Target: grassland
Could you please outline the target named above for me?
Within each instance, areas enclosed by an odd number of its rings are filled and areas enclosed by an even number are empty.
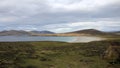
[[[118,63],[112,63],[111,64],[112,60],[109,60],[109,61],[103,58],[103,55],[104,53],[110,45],[110,42],[116,42],[116,41],[120,43],[120,40],[111,40],[107,41],[100,41],[96,42],[82,43],[74,43],[56,42],[22,42],[1,42],[0,45],[0,68],[119,68],[120,66],[120,64]]]

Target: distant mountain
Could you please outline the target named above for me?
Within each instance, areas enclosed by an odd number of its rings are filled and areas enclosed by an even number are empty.
[[[56,34],[54,32],[48,31],[31,31],[29,32],[40,34]]]
[[[94,29],[84,29],[86,30],[81,30],[72,32],[68,32],[70,33],[81,34],[89,34],[93,35],[104,34],[108,34],[105,32]]]
[[[102,35],[100,36],[107,35],[118,35],[116,36],[120,35],[120,31],[112,32],[107,32],[101,31],[94,29],[86,29],[84,30],[80,30],[66,33],[56,33],[49,31],[28,31],[18,30],[14,30],[2,31],[0,32],[0,36],[21,36],[25,35],[30,36],[74,36],[87,35]]]
[[[8,31],[2,31],[0,32],[0,36],[4,36],[15,35],[19,36],[22,35],[30,35],[30,33],[22,30],[10,30]]]
[[[17,30],[9,30],[7,31],[6,29],[5,31],[1,31],[0,34],[0,36],[20,36],[27,35],[31,36],[35,34],[35,35],[46,34],[54,34],[54,32],[46,31],[29,31]]]
[[[109,32],[115,34],[120,35],[120,31],[116,31],[112,32]]]

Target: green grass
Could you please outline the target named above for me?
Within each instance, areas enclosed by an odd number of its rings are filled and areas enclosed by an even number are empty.
[[[119,42],[120,40],[110,40],[108,41],[91,42],[89,43],[74,43],[56,42],[23,42],[6,42],[0,43],[0,68],[109,68],[107,67],[115,68],[119,68],[120,66],[120,64],[112,65],[109,64],[106,60],[102,58],[102,55],[109,46],[111,41],[113,41],[111,42],[117,41]]]

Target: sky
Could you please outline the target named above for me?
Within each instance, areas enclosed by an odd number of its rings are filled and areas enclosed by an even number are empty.
[[[0,0],[0,31],[5,30],[28,30],[26,31],[35,30],[41,31],[43,30],[47,30],[52,31],[57,33],[61,33],[75,31],[85,29],[96,29],[104,31],[120,31],[120,0]]]

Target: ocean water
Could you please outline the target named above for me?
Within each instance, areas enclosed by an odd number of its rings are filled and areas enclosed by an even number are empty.
[[[54,41],[67,42],[74,42],[72,43],[77,42],[85,42],[98,41],[99,41],[103,39],[99,37],[87,36],[81,36],[75,37],[77,36],[73,37],[74,36],[70,37],[71,36],[67,37],[60,37],[46,36],[0,36],[0,42],[18,42],[31,41]]]

